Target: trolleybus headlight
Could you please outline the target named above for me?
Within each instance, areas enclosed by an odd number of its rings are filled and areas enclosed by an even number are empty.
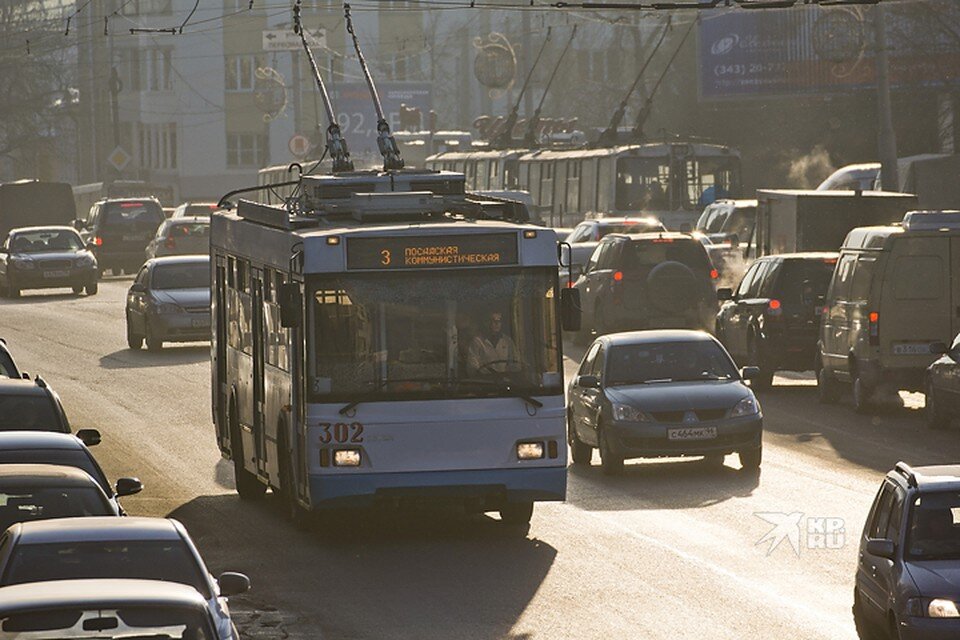
[[[517,457],[521,460],[525,460],[540,459],[544,457],[544,446],[542,442],[526,442],[517,444]]]
[[[356,449],[335,450],[333,458],[334,466],[350,466],[355,467],[360,465],[361,459],[361,455],[360,450]]]

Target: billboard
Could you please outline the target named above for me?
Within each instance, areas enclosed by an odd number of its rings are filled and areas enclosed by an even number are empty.
[[[705,16],[699,27],[699,86],[701,98],[705,100],[760,97],[841,94],[875,87],[875,10],[864,7],[828,7],[810,6],[783,10],[732,11]],[[949,0],[932,0],[928,7],[915,4],[896,5],[886,8],[885,18],[888,55],[891,81],[894,86],[931,86],[960,84],[960,39],[955,35],[960,27],[960,3]]]
[[[377,118],[367,85],[363,82],[355,83],[338,83],[332,87],[331,98],[338,115],[338,122],[349,147],[351,155],[356,161],[379,160],[380,156],[376,141],[377,137]],[[385,116],[393,132],[399,130],[400,105],[420,108],[424,118],[432,106],[432,84],[413,82],[378,82],[377,87]]]

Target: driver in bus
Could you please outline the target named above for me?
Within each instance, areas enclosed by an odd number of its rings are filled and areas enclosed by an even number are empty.
[[[516,370],[518,363],[518,350],[513,340],[502,332],[503,321],[501,312],[493,312],[489,314],[486,328],[471,341],[467,355],[467,369],[468,375],[499,373]]]

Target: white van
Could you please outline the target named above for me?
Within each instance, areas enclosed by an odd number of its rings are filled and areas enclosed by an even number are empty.
[[[852,385],[855,406],[860,413],[869,409],[871,399],[878,390],[922,390],[924,370],[937,357],[930,349],[935,342],[949,343],[960,330],[960,211],[919,211],[906,214],[901,224],[856,228],[847,235],[827,295],[821,323],[817,367],[820,402],[835,402],[842,391],[841,381]]]

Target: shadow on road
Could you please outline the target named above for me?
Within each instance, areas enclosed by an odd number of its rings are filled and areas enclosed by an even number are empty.
[[[0,299],[0,305],[25,305],[53,303],[71,299],[79,299],[87,296],[84,294],[75,294],[68,290],[59,289],[55,290],[41,290],[26,290],[17,298],[4,298]]]
[[[210,357],[210,347],[206,344],[181,344],[174,343],[158,352],[152,352],[145,350],[122,349],[100,357],[99,366],[105,369],[139,368],[150,367],[162,367],[186,364],[191,364],[208,361]]]
[[[255,503],[242,502],[234,495],[200,497],[168,514],[186,525],[214,573],[231,568],[249,574],[254,587],[246,597],[255,607],[265,602],[291,612],[295,621],[286,630],[290,637],[325,637],[376,638],[388,637],[449,638],[507,637],[550,570],[557,553],[553,547],[541,541],[511,534],[495,518],[457,516],[440,512],[396,515],[361,511],[331,535],[299,531],[281,519],[272,496]]]
[[[749,496],[759,486],[760,476],[756,473],[744,472],[729,465],[736,464],[736,456],[727,457],[727,466],[718,469],[700,458],[628,461],[621,476],[603,476],[595,455],[595,465],[588,468],[572,465],[568,468],[568,489],[567,502],[584,509],[602,511],[647,509],[682,509],[707,507],[735,497]]]

